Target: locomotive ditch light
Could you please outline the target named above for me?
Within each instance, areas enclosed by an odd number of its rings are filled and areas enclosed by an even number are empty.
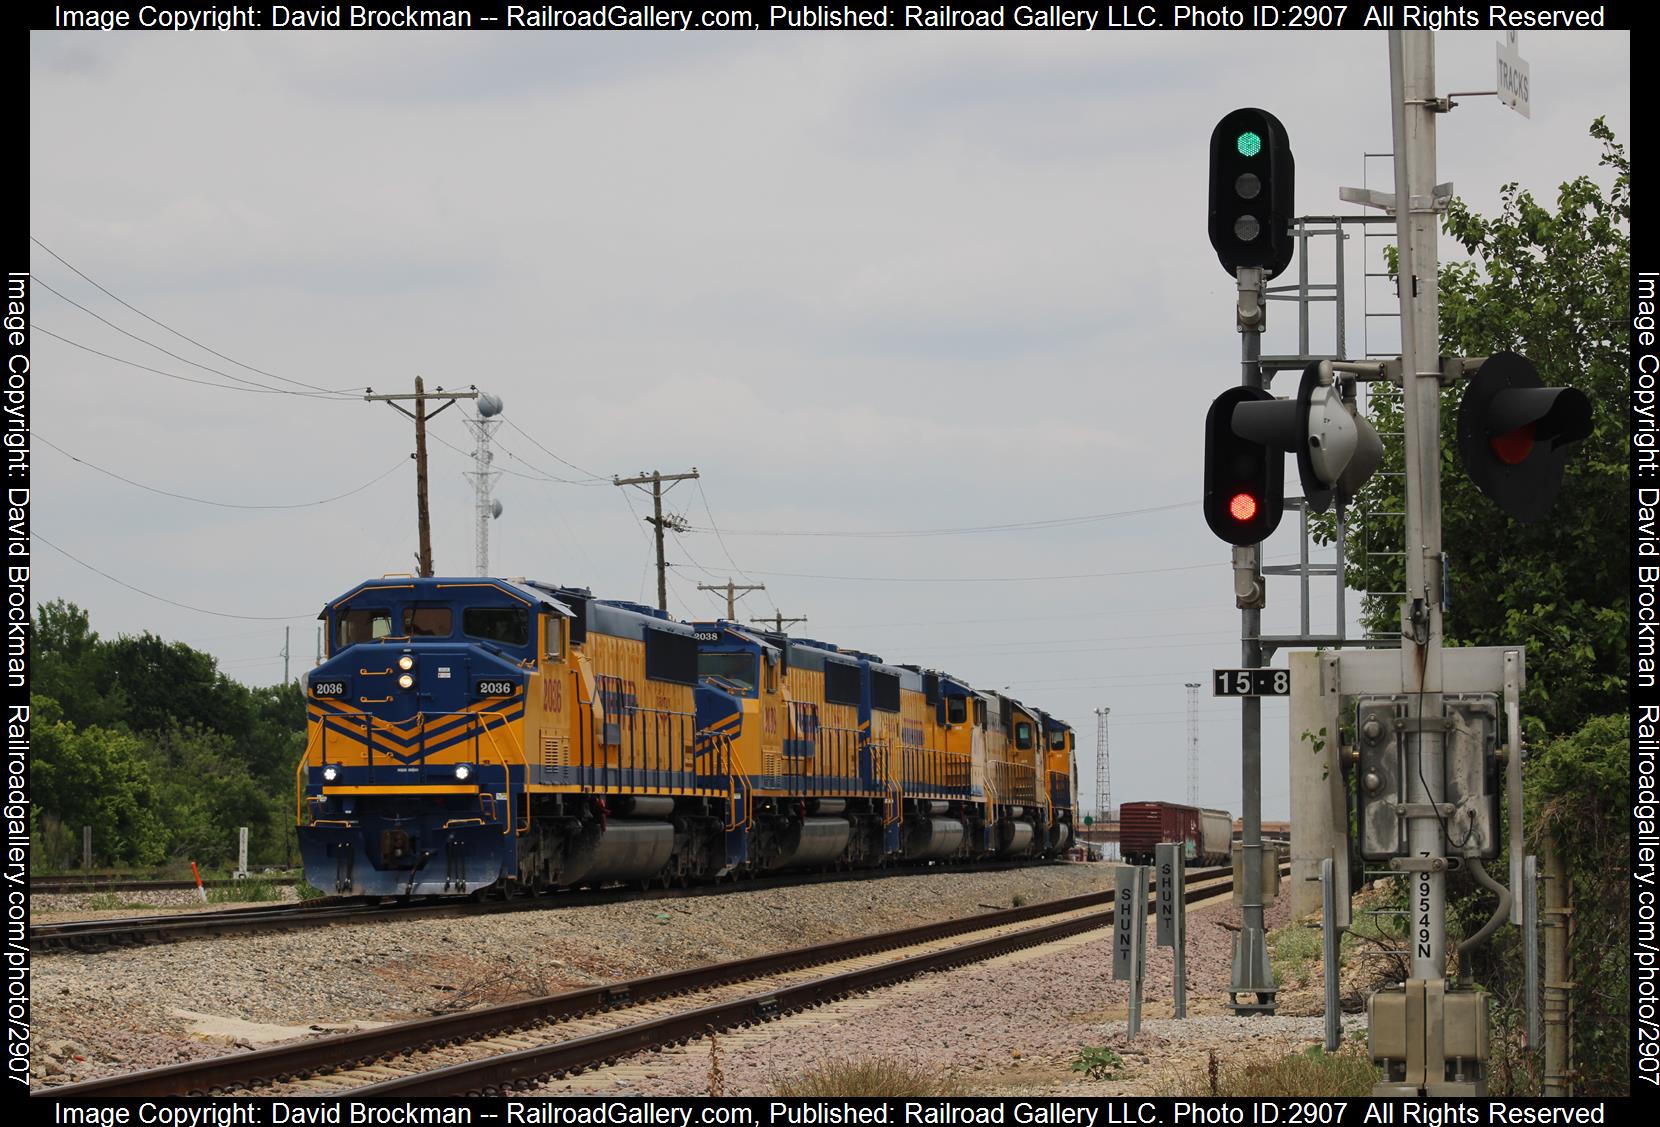
[[[406,690],[411,689],[414,683],[414,679],[409,673],[404,673],[398,679],[398,683],[400,687]]]
[[[465,781],[471,776],[471,769],[469,765],[465,764],[458,764],[454,770],[455,778],[459,781]]]
[[[408,671],[412,669],[415,663],[413,657],[408,654],[404,654],[399,657],[397,664],[401,670]]]
[[[325,782],[333,782],[338,778],[339,772],[337,768],[333,765],[326,765],[322,771],[322,776]]]

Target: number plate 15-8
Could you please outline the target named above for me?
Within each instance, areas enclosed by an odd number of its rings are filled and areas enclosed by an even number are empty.
[[[1258,668],[1254,669],[1219,669],[1213,671],[1213,696],[1288,696],[1290,691],[1288,669]]]

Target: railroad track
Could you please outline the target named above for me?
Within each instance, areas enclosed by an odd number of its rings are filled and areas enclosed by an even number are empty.
[[[479,900],[453,898],[389,902],[373,898],[332,897],[298,903],[265,904],[215,911],[58,922],[30,926],[29,940],[32,951],[44,953],[74,950],[94,951],[262,931],[277,931],[342,923],[376,922],[421,916],[430,918],[581,906],[639,900],[673,899],[807,884],[942,872],[977,873],[1034,867],[1028,862],[991,862],[971,865],[861,870],[846,872],[770,876],[686,888],[614,889]]]
[[[144,880],[112,876],[108,877],[31,877],[27,883],[30,894],[44,894],[169,891],[194,889],[198,884],[193,880]],[[226,879],[208,879],[201,882],[206,888],[234,887],[255,883],[287,886],[297,884],[300,878],[292,876],[252,876],[244,880]]]
[[[59,1098],[225,1094],[254,1091],[264,1095],[429,1096],[500,1092],[609,1063],[628,1055],[759,1022],[934,970],[974,962],[1112,924],[1111,893],[1091,894],[578,990],[546,997],[37,1091],[34,1097]],[[1232,875],[1221,869],[1190,873],[1189,903],[1230,893]]]

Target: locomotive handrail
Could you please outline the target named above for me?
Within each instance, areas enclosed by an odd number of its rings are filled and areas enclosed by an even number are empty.
[[[426,727],[429,717],[465,716],[471,729],[474,766],[483,766],[480,756],[480,736],[487,738],[493,751],[497,751],[499,764],[503,767],[507,810],[502,832],[503,836],[513,833],[526,833],[529,828],[528,807],[524,827],[517,826],[514,821],[513,793],[515,788],[512,783],[511,760],[500,752],[495,733],[486,727],[484,718],[488,716],[503,717],[502,727],[506,726],[505,709],[470,711],[465,710],[417,714],[421,760],[425,763]],[[485,795],[481,779],[479,793],[480,809],[484,807]],[[492,813],[494,803],[491,799]]]
[[[869,742],[873,765],[876,761],[878,747],[881,751],[881,770],[886,790],[892,793],[893,799],[890,809],[884,811],[883,826],[891,825],[900,822],[903,817],[904,790],[893,770],[890,742],[886,740]]]

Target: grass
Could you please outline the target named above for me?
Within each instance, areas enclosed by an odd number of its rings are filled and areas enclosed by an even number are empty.
[[[1301,1053],[1259,1062],[1247,1061],[1225,1065],[1215,1073],[1214,1090],[1192,1094],[1240,1098],[1369,1096],[1382,1073],[1372,1064],[1363,1045],[1349,1045],[1329,1054],[1317,1045]]]
[[[891,1059],[840,1059],[823,1063],[807,1072],[774,1082],[774,1095],[806,1098],[835,1096],[900,1097],[955,1096],[968,1094],[951,1072],[941,1073],[932,1069]]]
[[[282,899],[282,891],[280,886],[268,880],[246,879],[228,885],[215,887],[207,890],[209,903],[237,903],[263,901],[276,901]]]
[[[152,909],[156,906],[148,902],[123,899],[118,893],[106,891],[92,895],[87,901],[86,906],[89,910],[119,910]]]
[[[1272,930],[1267,937],[1271,964],[1276,980],[1280,982],[1305,984],[1312,979],[1323,975],[1322,965],[1324,956],[1323,937],[1321,929],[1295,925]]]

